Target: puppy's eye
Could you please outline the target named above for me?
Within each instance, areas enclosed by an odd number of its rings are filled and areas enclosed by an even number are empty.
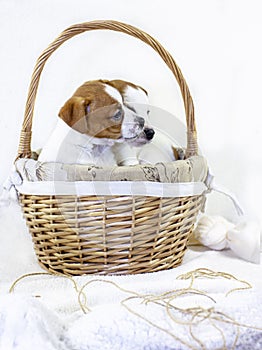
[[[121,111],[119,111],[111,118],[115,121],[121,121],[123,116],[123,115]]]
[[[86,108],[86,113],[89,114],[91,110],[91,109],[90,105],[87,105]]]
[[[150,113],[150,110],[147,110],[147,115],[151,114]]]

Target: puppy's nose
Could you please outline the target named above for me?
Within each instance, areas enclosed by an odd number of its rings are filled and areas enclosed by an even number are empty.
[[[147,140],[151,140],[154,136],[155,132],[153,129],[149,128],[145,128],[144,131],[144,132],[146,136]]]

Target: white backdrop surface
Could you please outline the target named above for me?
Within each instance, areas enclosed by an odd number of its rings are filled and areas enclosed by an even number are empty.
[[[190,89],[195,105],[199,144],[202,152],[207,159],[217,181],[235,193],[248,216],[262,222],[262,188],[261,184],[262,166],[262,121],[261,106],[262,56],[261,43],[262,23],[261,19],[262,5],[259,0],[197,0],[161,0],[135,0],[129,1],[109,0],[44,0],[40,1],[28,0],[0,0],[0,69],[1,85],[0,101],[1,107],[0,130],[1,149],[0,156],[0,185],[9,174],[17,149],[25,102],[31,74],[37,57],[60,32],[72,24],[98,19],[113,19],[131,24],[147,32],[156,38],[173,56],[182,70]],[[153,50],[138,40],[115,32],[100,31],[82,34],[72,39],[60,48],[49,60],[42,75],[36,103],[33,133],[33,148],[41,147],[52,129],[59,109],[64,102],[80,84],[87,80],[99,78],[118,78],[132,81],[143,86],[148,90],[151,103],[177,116],[180,120],[184,121],[183,105],[177,84],[169,70]],[[229,219],[236,220],[236,214],[230,201],[217,194],[211,194],[208,203],[208,213],[225,215]],[[162,128],[167,131],[172,130],[172,120],[163,121]]]

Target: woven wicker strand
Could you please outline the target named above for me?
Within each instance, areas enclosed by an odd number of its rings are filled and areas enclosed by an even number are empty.
[[[30,143],[25,142],[22,135],[25,133],[30,136],[32,128],[32,123],[35,103],[40,77],[45,64],[48,59],[56,49],[60,47],[64,42],[77,35],[87,31],[105,29],[125,33],[141,40],[153,48],[161,57],[173,73],[179,85],[184,103],[187,127],[187,148],[186,157],[198,154],[197,137],[194,114],[194,105],[186,82],[179,68],[172,57],[164,48],[161,44],[148,34],[130,25],[115,21],[99,21],[95,21],[73,25],[61,33],[48,47],[39,57],[33,72],[30,85],[27,99],[19,149],[17,158],[30,157],[31,155],[31,148]]]
[[[34,248],[40,265],[49,272],[70,275],[95,274],[132,274],[157,271],[165,269],[169,269],[181,264],[195,221],[204,199],[204,195],[187,197],[169,198],[113,195],[109,196],[82,196],[72,195],[68,196],[19,194],[19,200],[34,244]],[[38,59],[33,73],[27,99],[17,158],[27,158],[31,156],[31,133],[35,101],[41,73],[47,60],[56,49],[67,40],[78,34],[91,30],[106,29],[125,33],[141,40],[153,48],[162,58],[173,73],[179,84],[184,103],[187,127],[187,157],[198,154],[193,102],[186,83],[179,68],[171,56],[156,40],[146,33],[136,28],[126,24],[114,21],[94,21],[86,23],[74,25],[64,31],[43,53]]]

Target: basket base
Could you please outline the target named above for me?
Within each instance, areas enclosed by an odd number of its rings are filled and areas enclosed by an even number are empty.
[[[96,274],[100,275],[135,274],[153,272],[174,268],[182,263],[188,240],[191,234],[198,213],[203,201],[204,196],[198,196],[174,198],[145,197],[135,196],[105,196],[101,197],[93,196],[82,197],[72,196],[48,196],[20,195],[20,201],[33,241],[36,254],[40,265],[49,272],[55,274],[75,275]]]
[[[60,270],[57,268],[47,264],[43,264],[41,260],[38,260],[39,264],[42,268],[48,272],[53,274],[74,276],[89,275],[127,275],[149,273],[165,270],[172,269],[182,264],[183,258],[181,258],[172,263],[160,265],[158,264],[154,267],[148,264],[143,269],[141,266],[132,268],[129,264],[125,269],[125,266],[106,266],[108,265],[103,266],[99,266],[99,269],[94,267],[77,265],[73,266],[63,266],[63,269]]]

